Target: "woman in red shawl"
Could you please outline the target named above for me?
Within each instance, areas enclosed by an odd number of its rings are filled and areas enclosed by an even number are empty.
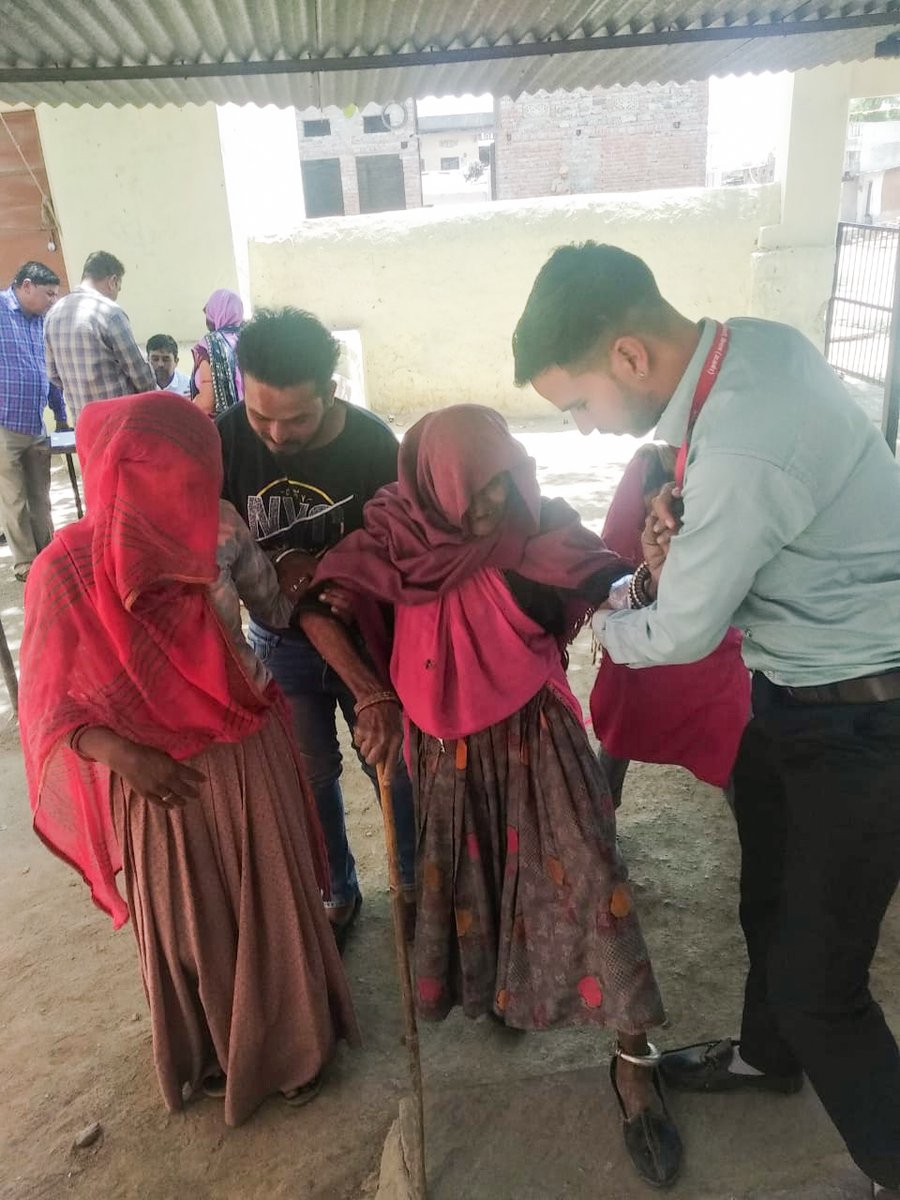
[[[471,1018],[488,1012],[514,1028],[532,1030],[575,1024],[614,1027],[621,1047],[610,1072],[622,1108],[626,1145],[641,1176],[659,1187],[675,1181],[682,1145],[662,1099],[647,1030],[663,1021],[664,1013],[617,844],[613,803],[564,672],[563,649],[628,566],[586,529],[565,502],[541,499],[534,465],[498,414],[478,406],[459,406],[425,417],[408,432],[400,448],[399,483],[383,489],[365,508],[365,529],[349,535],[323,558],[317,579],[366,593],[395,609],[391,677],[409,722],[408,749],[418,817],[417,920],[414,953],[417,1006],[422,1017],[441,1020],[458,1003]]]
[[[77,430],[88,516],[62,531],[34,564],[25,596],[20,719],[35,829],[50,848],[79,871],[117,928],[131,915],[151,1014],[155,1061],[164,1100],[171,1111],[197,1090],[225,1097],[225,1122],[238,1125],[269,1095],[280,1092],[295,1105],[312,1098],[339,1036],[356,1036],[347,985],[320,897],[326,873],[314,804],[294,758],[284,700],[227,632],[233,603],[217,566],[222,468],[219,439],[211,421],[187,401],[166,392],[88,405]],[[128,905],[114,884],[122,869]]]

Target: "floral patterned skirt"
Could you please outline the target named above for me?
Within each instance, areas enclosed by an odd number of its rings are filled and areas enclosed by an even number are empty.
[[[512,1027],[529,1030],[579,1024],[608,1026],[636,1034],[663,1022],[664,1012],[616,839],[615,815],[609,789],[584,728],[552,689],[545,688],[524,708],[506,720],[465,739],[445,743],[411,727],[410,750],[418,820],[417,892],[418,914],[414,953],[417,1007],[422,1018],[440,1020],[458,1003],[471,1018],[492,1011]]]

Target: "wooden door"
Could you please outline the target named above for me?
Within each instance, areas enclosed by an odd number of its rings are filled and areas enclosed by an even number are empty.
[[[52,228],[48,213],[42,203],[42,193],[49,196],[49,184],[44,164],[36,117],[32,110],[1,113],[4,121],[0,123],[0,288],[6,288],[21,265],[30,260],[43,262],[60,276],[63,291],[68,288],[64,262],[59,242],[60,233]],[[47,244],[52,242],[55,248],[51,251]]]

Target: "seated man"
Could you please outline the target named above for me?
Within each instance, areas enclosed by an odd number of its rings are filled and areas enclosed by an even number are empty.
[[[177,370],[178,356],[178,344],[174,338],[166,334],[155,334],[148,340],[146,348],[148,362],[154,372],[159,389],[187,397],[190,397],[190,381],[189,376]]]

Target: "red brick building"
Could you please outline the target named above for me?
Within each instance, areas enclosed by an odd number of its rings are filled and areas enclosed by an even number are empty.
[[[483,194],[468,198],[504,200],[556,195],[632,191],[706,185],[708,82],[683,85],[669,84],[555,92],[496,99],[492,115],[419,117],[413,99],[389,106],[395,125],[385,120],[383,108],[374,104],[348,114],[336,108],[297,113],[298,139],[307,216],[348,215],[418,207],[423,203],[422,172],[462,176],[476,156],[490,165]],[[467,198],[462,190],[438,202],[457,202]],[[469,155],[459,151],[466,136],[472,141]],[[470,128],[477,123],[478,145]]]
[[[705,186],[706,177],[708,106],[708,82],[666,84],[541,93],[497,100],[495,128],[495,200],[521,199],[552,194],[637,191],[654,188]]]

